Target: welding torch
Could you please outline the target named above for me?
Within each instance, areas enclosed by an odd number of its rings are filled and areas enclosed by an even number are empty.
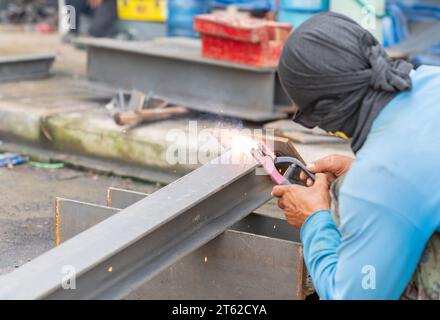
[[[294,157],[289,156],[285,156],[277,157],[264,143],[259,143],[257,148],[252,149],[252,154],[255,159],[264,169],[270,177],[273,182],[277,185],[291,185],[295,183],[294,180],[295,173],[297,168],[301,169],[314,183],[316,180],[316,176],[308,170],[304,164],[300,161]],[[288,166],[284,174],[281,174],[278,167],[287,165]]]

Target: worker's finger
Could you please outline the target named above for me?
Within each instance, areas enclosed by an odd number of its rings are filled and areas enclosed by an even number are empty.
[[[278,201],[278,207],[283,210],[285,209],[285,204],[284,206],[283,198],[279,198]]]
[[[309,177],[306,181],[306,185],[309,187],[311,187],[314,183],[314,181],[310,178]]]
[[[280,198],[281,197],[284,195],[288,188],[288,186],[275,186],[272,191],[272,196]]]

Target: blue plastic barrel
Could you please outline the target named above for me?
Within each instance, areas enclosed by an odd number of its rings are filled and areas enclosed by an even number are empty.
[[[212,6],[217,7],[225,7],[233,5],[240,9],[247,10],[275,10],[276,8],[275,0],[212,0],[211,2]]]
[[[329,7],[329,0],[280,0],[280,9],[278,15],[278,20],[282,22],[290,23],[295,27],[297,27],[309,18],[315,14],[321,12],[328,11]]]
[[[167,32],[168,36],[198,37],[198,34],[193,30],[194,17],[199,14],[207,13],[210,7],[209,0],[168,0],[168,11]]]

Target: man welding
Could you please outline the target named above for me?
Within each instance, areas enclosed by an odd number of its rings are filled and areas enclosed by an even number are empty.
[[[339,156],[331,156],[317,161],[307,168],[316,175],[316,183],[302,175],[308,186],[278,186],[273,189],[273,195],[279,198],[279,206],[284,210],[288,221],[297,228],[301,228],[301,238],[304,248],[304,259],[320,299],[440,299],[440,129],[440,68],[423,66],[415,71],[407,61],[390,59],[372,35],[351,19],[335,13],[325,13],[313,17],[292,33],[285,46],[279,65],[280,79],[287,93],[299,108],[293,120],[309,128],[318,127],[349,140],[357,159]]]

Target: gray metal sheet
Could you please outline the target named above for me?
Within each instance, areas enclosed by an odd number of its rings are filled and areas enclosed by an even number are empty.
[[[97,158],[89,156],[74,154],[64,153],[59,150],[56,151],[35,145],[26,145],[17,143],[10,140],[5,140],[9,137],[3,137],[2,144],[0,144],[0,151],[10,152],[28,155],[32,157],[45,159],[49,162],[52,160],[56,162],[60,161],[78,168],[85,170],[92,170],[96,172],[107,174],[112,174],[139,179],[156,183],[168,184],[176,180],[181,177],[183,173],[176,173],[160,171],[158,169],[145,167],[138,165],[127,163],[119,162],[111,159]]]
[[[147,281],[183,257],[199,248],[225,231],[271,198],[272,182],[265,176],[255,175],[256,163],[250,155],[243,154],[243,162],[239,165],[230,164],[232,154],[228,153],[158,191],[148,197],[76,236],[11,273],[0,278],[0,299],[34,299],[38,298],[59,299],[116,299],[125,297],[136,289],[138,285]],[[62,271],[66,265],[71,266],[76,270],[76,290],[64,290],[61,285]]]
[[[0,57],[0,82],[7,81],[29,80],[47,77],[49,74],[49,70],[55,59],[55,54],[32,54],[28,55],[22,55],[6,56]]]
[[[125,299],[302,299],[302,275],[304,271],[302,259],[302,246],[297,242],[279,240],[286,236],[280,228],[272,229],[273,223],[277,223],[276,219],[264,217],[260,215],[251,215],[243,220],[243,225],[252,224],[257,220],[261,220],[256,224],[261,228],[254,228],[258,235],[229,230],[194,252],[184,257],[130,294]],[[65,241],[91,227],[95,224],[115,214],[118,210],[65,199],[59,199],[56,213],[61,220],[73,222],[65,229],[60,230],[60,238]],[[137,193],[131,192],[125,192],[120,189],[112,189],[120,200],[124,194],[127,198]],[[273,233],[277,238],[265,237],[269,233]],[[282,225],[286,222],[280,219],[278,223]],[[79,218],[81,223],[74,222]]]

